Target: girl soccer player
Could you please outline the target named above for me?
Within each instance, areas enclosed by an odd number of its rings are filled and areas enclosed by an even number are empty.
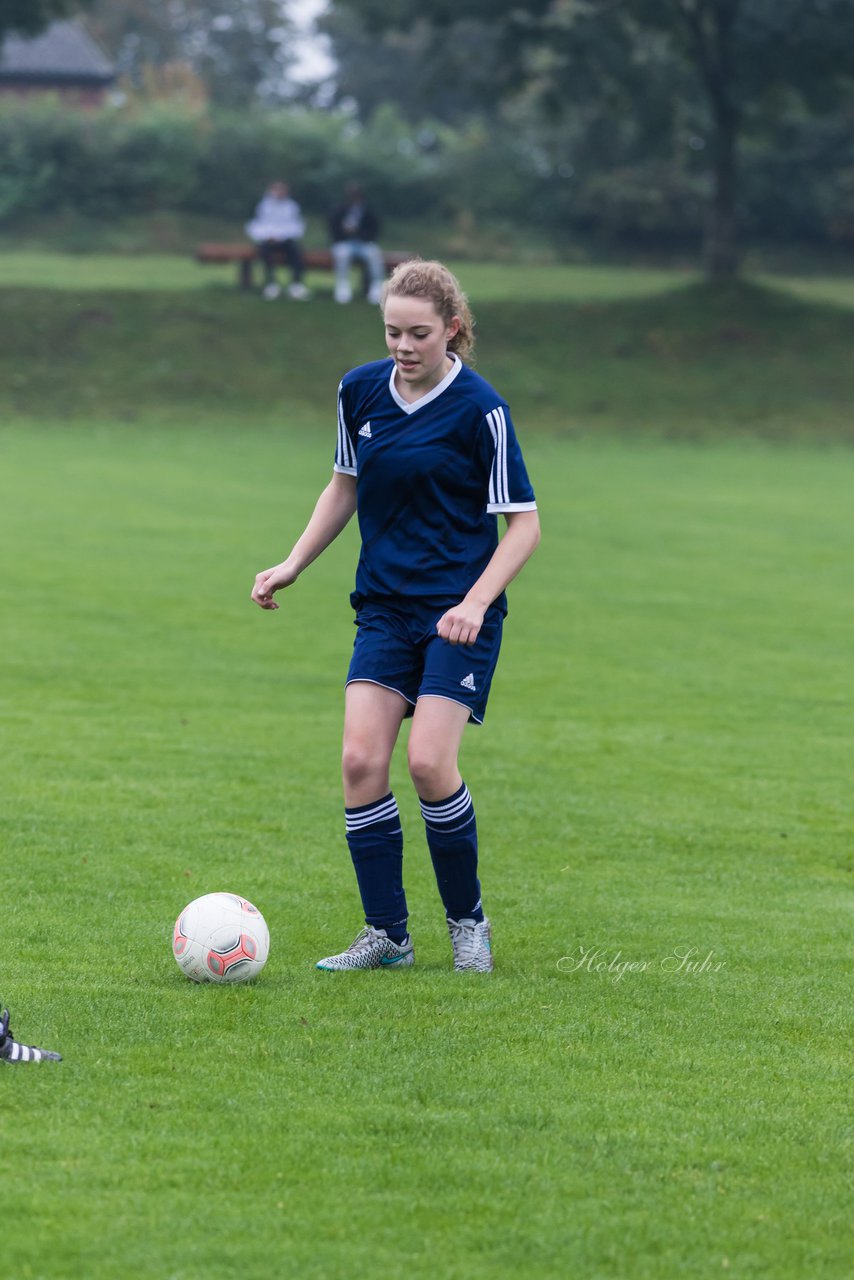
[[[491,928],[481,904],[476,825],[472,800],[457,765],[464,725],[482,723],[507,609],[505,589],[532,554],[540,538],[537,507],[505,401],[465,363],[473,349],[473,320],[457,279],[438,262],[411,261],[398,267],[384,287],[381,302],[389,358],[358,367],[345,376],[339,388],[337,446],[332,479],[320,496],[308,524],[285,561],[257,575],[251,597],[262,609],[277,609],[274,593],[293,584],[357,513],[362,543],[352,600],[358,628],[346,683],[343,764],[346,832],[367,924],[347,950],[318,961],[318,969],[404,968],[414,961],[402,875],[403,840],[397,804],[388,784],[390,760],[404,718],[412,716],[407,759],[426,826],[426,835],[453,947],[455,970],[492,970]],[[496,515],[501,513],[508,526],[499,542]]]

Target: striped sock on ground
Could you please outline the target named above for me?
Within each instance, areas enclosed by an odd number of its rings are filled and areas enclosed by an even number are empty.
[[[19,1062],[61,1061],[61,1054],[22,1044],[15,1040],[9,1028],[9,1012],[7,1008],[0,1016],[0,1061]]]

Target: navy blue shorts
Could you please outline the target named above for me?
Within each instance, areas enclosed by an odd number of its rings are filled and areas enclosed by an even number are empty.
[[[503,613],[497,608],[488,609],[475,645],[453,645],[437,636],[436,626],[446,609],[408,603],[405,610],[365,601],[358,609],[356,619],[357,633],[346,683],[363,680],[389,688],[401,694],[411,706],[406,715],[412,715],[418,696],[438,696],[466,706],[474,723],[482,723],[501,644]]]

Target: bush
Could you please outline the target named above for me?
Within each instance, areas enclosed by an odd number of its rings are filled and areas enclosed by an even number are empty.
[[[672,155],[670,143],[654,155],[631,119],[580,118],[550,130],[528,117],[500,122],[472,120],[463,127],[407,124],[393,106],[383,105],[366,125],[344,114],[299,108],[237,113],[192,113],[179,104],[160,102],[92,112],[70,110],[54,98],[0,104],[0,223],[19,223],[34,215],[72,214],[102,221],[169,211],[202,215],[241,228],[268,182],[277,177],[287,180],[315,226],[339,198],[346,181],[357,179],[388,220],[398,225],[410,220],[445,232],[458,228],[456,253],[476,246],[483,235],[498,228],[562,244],[593,235],[600,243],[695,246],[699,241],[711,186],[702,141],[683,128],[682,151]],[[741,219],[748,235],[824,241],[854,237],[854,153],[850,120],[842,113],[826,119],[782,117],[773,137],[743,145]]]
[[[2,105],[0,117],[0,218],[12,218],[27,214],[71,210],[102,218],[160,207],[181,207],[195,184],[198,149],[198,122],[156,106],[138,115],[106,111],[95,113],[67,110],[58,100],[48,98],[22,104]]]
[[[389,216],[404,217],[427,213],[436,205],[435,166],[389,109],[367,127],[341,116],[304,110],[194,116],[166,105],[91,113],[67,111],[56,99],[2,105],[0,109],[0,219],[10,221],[32,213],[72,211],[103,219],[157,209],[212,213],[241,223],[247,219],[265,186],[276,176],[289,181],[308,214],[324,215],[349,180],[358,179]]]

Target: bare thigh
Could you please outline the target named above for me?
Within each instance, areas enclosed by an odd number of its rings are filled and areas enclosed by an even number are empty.
[[[408,756],[409,770],[418,795],[427,802],[436,802],[444,799],[459,789],[462,782],[458,766],[458,755],[465,727],[469,720],[469,711],[466,706],[442,697],[424,695],[417,699],[409,741]]]
[[[373,802],[389,792],[389,765],[403,719],[409,706],[406,700],[393,690],[365,681],[356,680],[347,685],[345,692],[345,712],[342,763],[346,807],[355,807]]]

